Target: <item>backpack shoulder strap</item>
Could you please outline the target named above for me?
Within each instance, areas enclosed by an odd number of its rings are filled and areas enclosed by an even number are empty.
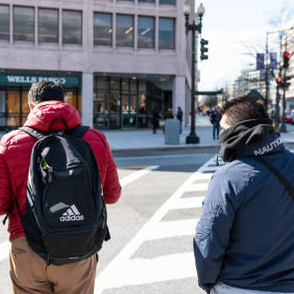
[[[70,130],[69,134],[76,137],[82,138],[87,131],[90,127],[88,126],[84,126],[80,125],[76,127],[71,130]]]
[[[264,158],[256,156],[257,157],[249,157],[259,162],[268,168],[278,179],[288,192],[292,197],[294,200],[294,190],[293,188],[283,175],[267,161]]]
[[[24,130],[23,131],[39,140],[40,139],[44,138],[46,135],[46,133],[40,131],[30,127],[22,127],[18,129]]]

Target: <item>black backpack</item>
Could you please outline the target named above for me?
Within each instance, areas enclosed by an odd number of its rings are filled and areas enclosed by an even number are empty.
[[[79,126],[74,129],[63,133],[43,133],[28,127],[20,128],[25,132],[38,139],[33,148],[31,156],[27,187],[26,211],[23,216],[16,202],[28,243],[32,249],[50,264],[59,265],[76,262],[90,257],[101,249],[103,241],[109,240],[110,236],[107,224],[107,214],[97,162],[94,154],[90,146],[82,137],[89,127]]]

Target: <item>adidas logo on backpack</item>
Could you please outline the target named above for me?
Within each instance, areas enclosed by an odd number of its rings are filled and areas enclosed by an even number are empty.
[[[62,222],[73,221],[80,221],[84,220],[84,216],[80,214],[80,213],[76,207],[77,206],[73,205],[60,217],[60,221]]]
[[[37,139],[32,151],[27,186],[27,193],[26,210],[24,216],[19,212],[27,240],[32,249],[50,264],[61,265],[86,259],[100,250],[104,241],[110,240],[107,222],[107,215],[97,161],[95,156],[90,146],[82,137],[89,127],[79,126],[65,134],[45,133],[26,127],[20,128]]]

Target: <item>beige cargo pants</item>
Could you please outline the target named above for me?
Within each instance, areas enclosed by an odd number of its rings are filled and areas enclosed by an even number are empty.
[[[33,251],[29,246],[25,238],[21,237],[12,241],[10,253],[10,274],[13,286],[13,290],[15,294],[81,294],[94,294],[94,289],[97,263],[98,259],[96,255],[82,261],[70,264],[59,266],[52,265],[47,266],[46,262]]]

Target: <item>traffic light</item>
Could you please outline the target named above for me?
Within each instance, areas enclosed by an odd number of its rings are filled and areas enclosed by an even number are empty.
[[[289,61],[290,55],[288,51],[285,51],[283,54],[283,66],[284,68],[288,68],[289,66]]]
[[[276,79],[277,85],[280,86],[282,85],[283,81],[282,77],[280,76],[279,75]]]
[[[292,84],[286,81],[292,80],[290,79],[293,77],[286,77],[286,76],[283,78],[280,76],[279,75],[276,79],[277,85],[278,87],[287,89],[287,88]]]
[[[208,45],[208,40],[203,39],[202,38],[200,42],[201,46],[201,50],[200,48],[201,53],[200,58],[202,60],[208,59],[208,55],[204,53],[208,52],[208,48],[206,48],[206,45]]]

